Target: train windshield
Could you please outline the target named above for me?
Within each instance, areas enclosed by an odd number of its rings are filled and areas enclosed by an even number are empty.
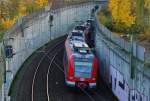
[[[91,77],[92,67],[92,59],[90,60],[85,58],[79,59],[80,58],[77,59],[76,57],[75,61],[74,66],[75,64],[75,75],[76,77],[89,78]]]
[[[92,21],[91,20],[87,20],[87,23],[91,23]]]
[[[85,29],[85,27],[83,26],[77,26],[76,25],[75,30],[79,30],[84,31]]]
[[[75,37],[75,36],[79,37],[83,37],[83,34],[78,32],[72,32],[72,36]]]

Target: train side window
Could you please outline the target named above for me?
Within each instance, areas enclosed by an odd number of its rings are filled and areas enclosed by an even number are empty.
[[[125,87],[125,80],[123,80],[123,84],[120,80],[119,83],[119,85],[124,91]]]

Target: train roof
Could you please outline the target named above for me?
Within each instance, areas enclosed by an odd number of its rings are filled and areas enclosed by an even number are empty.
[[[74,30],[79,30],[84,32],[84,31],[86,27],[83,25],[79,25],[75,26]]]
[[[78,41],[85,41],[83,32],[74,30],[68,35],[68,39],[71,41],[75,41],[73,40]]]
[[[71,48],[71,49],[74,53],[83,54],[91,54],[91,51],[88,45],[86,45],[88,44],[82,41],[74,40],[72,42],[71,40],[69,44]]]
[[[83,37],[83,31],[75,30],[74,29],[71,33],[72,36],[79,36]]]
[[[93,18],[89,18],[85,23],[85,25],[89,25],[93,23],[94,21],[94,19]]]
[[[69,33],[67,40],[68,40],[66,44],[70,47],[67,48],[70,48],[74,55],[75,54],[87,54],[92,55],[93,54],[87,43],[85,41],[85,37],[83,28],[84,29],[87,27],[84,25],[79,25],[75,26],[75,27],[73,31]]]
[[[94,21],[94,18],[90,18],[86,21]]]
[[[88,45],[86,43],[82,42],[75,42],[73,43],[74,47],[79,48],[88,48]]]

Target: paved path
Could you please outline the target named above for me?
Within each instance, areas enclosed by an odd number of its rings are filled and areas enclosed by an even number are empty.
[[[103,82],[101,80],[99,84],[99,89],[95,91],[91,90],[89,91],[81,89],[78,89],[78,90],[66,87],[64,80],[63,64],[62,64],[64,45],[64,41],[66,37],[62,37],[60,38],[55,40],[44,48],[44,51],[46,52],[38,51],[32,60],[28,65],[25,65],[21,75],[19,76],[21,76],[16,82],[14,86],[14,88],[12,92],[12,97],[11,101],[117,101],[112,94],[107,88]]]

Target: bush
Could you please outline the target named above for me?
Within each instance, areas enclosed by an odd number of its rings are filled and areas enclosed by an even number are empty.
[[[144,29],[142,25],[135,24],[133,25],[129,28],[127,29],[130,29],[126,31],[129,33],[136,34],[139,34],[144,31]]]
[[[147,40],[149,43],[150,41],[150,27],[146,27],[148,28],[145,28],[143,32],[141,33],[139,37],[140,41]]]
[[[111,28],[112,24],[112,19],[109,11],[107,11],[109,10],[105,8],[101,10],[98,14],[99,19],[103,25],[104,25],[109,28]]]

